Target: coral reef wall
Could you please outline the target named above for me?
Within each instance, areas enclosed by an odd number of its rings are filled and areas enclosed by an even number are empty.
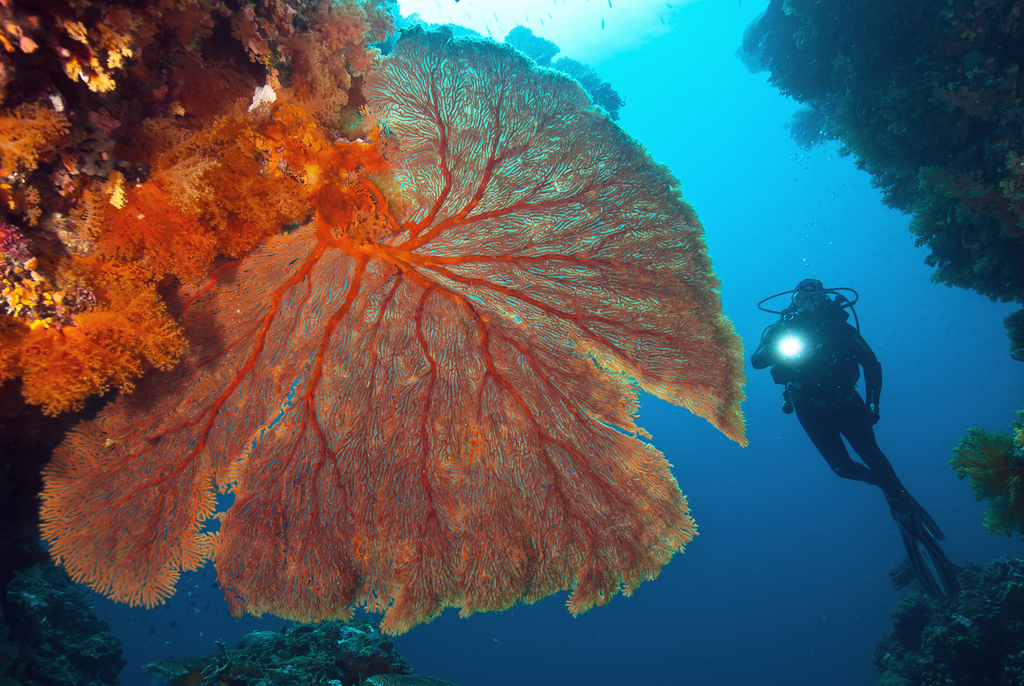
[[[0,2],[0,295],[0,495],[6,521],[0,533],[0,586],[6,585],[14,571],[47,558],[37,543],[39,471],[69,426],[94,412],[115,390],[129,391],[147,369],[171,369],[185,348],[185,338],[167,297],[182,285],[200,286],[214,265],[239,257],[283,227],[305,221],[311,211],[306,203],[307,169],[291,169],[281,162],[282,138],[358,138],[362,76],[380,60],[374,44],[392,32],[391,15],[383,2],[267,2],[230,9],[224,3],[205,0],[184,3],[168,0],[123,3],[53,0]]]
[[[0,183],[0,381],[17,380],[26,401],[52,414],[80,408],[87,397],[112,389],[129,390],[147,368],[170,369],[184,349],[185,340],[163,297],[166,286],[200,280],[217,259],[239,257],[284,226],[307,219],[303,172],[278,168],[271,145],[278,135],[300,135],[301,128],[318,127],[355,136],[362,78],[379,57],[370,44],[384,39],[391,30],[391,16],[381,2],[274,2],[244,5],[236,12],[213,0],[180,3],[169,0],[119,4],[54,0],[50,2],[4,2],[0,15]],[[256,104],[280,97],[290,103],[279,118],[253,107],[255,89],[262,88]]]
[[[116,684],[118,675],[125,663],[120,640],[112,635],[107,624],[95,615],[91,594],[87,590],[70,582],[65,573],[52,565],[40,565],[16,575],[0,598],[0,682],[6,686],[96,686]]]
[[[1014,686],[1024,683],[1024,642],[1021,631],[1024,626],[1024,565],[1019,559],[1005,557],[982,566],[969,566],[958,575],[963,592],[946,600],[931,599],[915,580],[890,614],[895,621],[875,650],[873,661],[882,686],[944,686],[952,684],[983,684]]]
[[[935,268],[934,279],[950,285],[972,289],[993,299],[1024,301],[1024,108],[1021,101],[1024,90],[1024,2],[1017,0],[952,0],[945,2],[914,0],[772,0],[765,13],[747,28],[740,54],[750,68],[768,70],[770,83],[809,108],[799,114],[790,127],[795,139],[809,144],[827,137],[842,142],[841,152],[854,156],[859,167],[868,172],[890,206],[915,214],[911,228],[919,243],[930,250],[926,263]]]

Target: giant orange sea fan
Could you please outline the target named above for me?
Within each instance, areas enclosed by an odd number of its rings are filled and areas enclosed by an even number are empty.
[[[191,294],[183,322],[193,347],[174,371],[152,375],[70,436],[47,467],[42,515],[51,551],[73,577],[118,600],[151,606],[172,594],[179,572],[213,559],[233,612],[272,613],[300,621],[349,616],[354,604],[385,612],[384,630],[400,633],[450,607],[494,611],[570,588],[569,609],[579,613],[651,578],[696,532],[668,463],[634,423],[639,388],[686,406],[743,444],[741,343],[724,317],[700,225],[670,174],[594,107],[575,81],[536,66],[507,46],[418,32],[405,37],[367,85],[368,111],[393,137],[390,178],[310,168],[317,222],[272,240],[205,289]],[[217,491],[233,493],[233,505],[218,515]]]

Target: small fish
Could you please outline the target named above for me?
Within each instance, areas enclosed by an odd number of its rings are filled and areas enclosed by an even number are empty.
[[[198,601],[194,600],[190,602],[189,606],[192,607],[196,606]]]
[[[612,4],[611,0],[608,0],[609,8],[612,8]]]
[[[605,28],[605,20],[603,19],[602,18],[601,25],[602,30],[606,29]]]
[[[120,437],[112,438],[107,438],[104,443],[104,448],[110,449],[124,440],[124,436]]]
[[[211,600],[208,600],[203,606],[203,611],[208,611],[208,609],[211,603]]]
[[[155,628],[151,626],[146,626],[145,630],[148,635],[154,635],[155,633]]]
[[[174,620],[170,620],[169,623],[170,628],[175,629],[176,627],[176,621]]]

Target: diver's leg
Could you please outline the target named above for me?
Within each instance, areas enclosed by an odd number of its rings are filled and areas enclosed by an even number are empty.
[[[870,471],[869,477],[865,481],[880,487],[890,502],[906,493],[890,462],[878,446],[871,422],[870,412],[859,394],[854,394],[853,398],[841,408],[837,410],[837,422],[839,430]]]
[[[849,454],[843,441],[839,426],[836,421],[835,411],[826,407],[817,407],[808,402],[797,402],[795,406],[797,417],[809,438],[835,473],[842,478],[872,483],[873,476],[868,468],[852,459]]]
[[[924,508],[910,495],[897,476],[890,462],[878,446],[871,422],[870,412],[860,395],[855,395],[839,412],[838,422],[841,432],[870,471],[867,481],[881,488],[895,516],[912,510],[927,529],[939,540],[944,540],[944,534]]]
[[[912,568],[928,594],[935,598],[949,598],[960,591],[957,575],[960,570],[948,560],[937,541],[944,539],[944,535],[927,512],[903,487],[889,461],[878,446],[870,419],[870,412],[858,394],[842,408],[837,419],[844,436],[869,469],[869,481],[882,489],[890,506],[891,514],[902,536]]]

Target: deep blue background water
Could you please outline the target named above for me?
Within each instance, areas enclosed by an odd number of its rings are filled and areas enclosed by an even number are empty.
[[[634,50],[591,62],[626,100],[620,124],[674,171],[707,229],[707,243],[723,285],[724,305],[750,352],[772,317],[756,310],[756,301],[808,277],[859,290],[862,332],[883,363],[885,375],[878,439],[905,484],[945,530],[947,555],[957,564],[980,563],[1005,554],[1024,556],[1021,540],[990,536],[981,526],[983,507],[948,465],[951,449],[968,426],[1006,428],[1022,404],[1021,364],[1010,359],[1001,319],[1016,308],[930,282],[923,250],[914,247],[906,216],[885,208],[867,176],[832,146],[801,152],[782,127],[796,106],[768,86],[765,75],[750,75],[733,55],[744,28],[768,3],[701,0],[674,10],[671,32]],[[876,682],[870,654],[890,623],[888,612],[900,596],[889,584],[888,570],[904,556],[901,540],[878,489],[836,478],[803,434],[795,418],[780,412],[780,387],[748,366],[748,448],[742,449],[685,411],[645,397],[640,419],[671,463],[700,527],[700,537],[637,594],[573,619],[564,608],[564,595],[506,612],[460,619],[452,612],[395,640],[417,673],[437,675],[465,686],[505,686],[571,684],[799,685],[865,686]],[[230,619],[209,571],[185,576],[169,606],[146,612],[97,600],[98,611],[124,640],[130,665],[121,675],[124,685],[150,684],[138,665],[160,657],[214,652],[217,637],[232,643],[252,628],[280,628],[281,620]]]

